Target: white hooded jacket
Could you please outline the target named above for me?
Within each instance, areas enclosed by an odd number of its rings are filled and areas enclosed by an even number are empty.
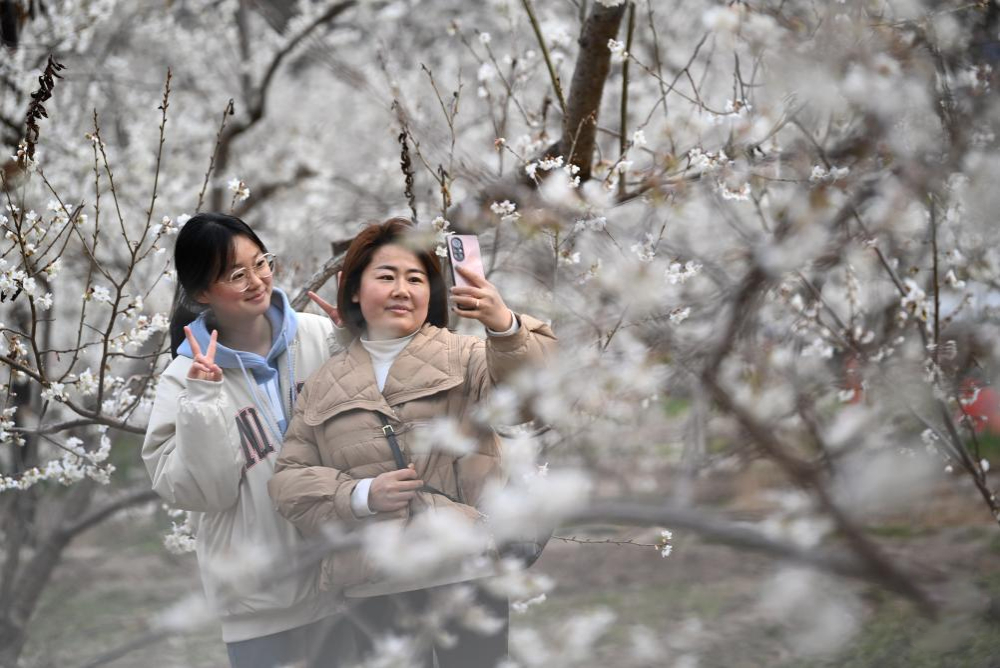
[[[187,379],[192,355],[186,341],[160,379],[142,452],[155,491],[172,506],[192,512],[196,533],[196,553],[207,599],[221,617],[224,642],[237,642],[298,627],[337,613],[341,604],[318,588],[318,563],[305,563],[298,569],[306,544],[296,528],[276,513],[267,490],[299,387],[330,357],[333,327],[327,317],[292,312],[284,293],[275,288],[268,313],[274,335],[272,348],[267,358],[218,346],[215,361],[224,371],[220,382]],[[203,350],[207,348],[209,332],[203,316],[190,325]],[[280,390],[280,406],[275,406],[275,380]]]

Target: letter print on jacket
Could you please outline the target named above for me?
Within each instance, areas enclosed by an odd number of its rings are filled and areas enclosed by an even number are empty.
[[[271,443],[256,407],[247,407],[240,410],[235,417],[241,439],[241,444],[246,460],[245,470],[249,469],[264,459],[271,453],[275,452],[275,448]]]

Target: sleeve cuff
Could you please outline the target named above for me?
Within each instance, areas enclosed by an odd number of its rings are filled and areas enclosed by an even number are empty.
[[[373,478],[366,478],[358,481],[351,493],[351,508],[356,518],[362,518],[377,514],[368,506],[369,492]]]
[[[185,378],[185,392],[188,399],[193,401],[202,402],[217,401],[221,397],[224,380],[214,381],[190,378]]]
[[[516,314],[512,311],[510,311],[512,318],[512,324],[506,331],[500,332],[486,328],[487,334],[490,336],[508,336],[514,334],[521,328]]]

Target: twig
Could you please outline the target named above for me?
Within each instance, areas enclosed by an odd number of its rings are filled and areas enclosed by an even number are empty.
[[[64,537],[71,538],[100,523],[121,510],[134,506],[152,502],[159,499],[158,495],[153,490],[139,490],[115,499],[77,519],[72,523],[57,529]]]
[[[623,161],[631,142],[627,139],[628,116],[629,61],[626,57],[622,67],[622,90],[620,106],[620,130],[619,145],[620,151],[619,162]],[[631,51],[635,24],[635,1],[629,3],[629,14],[625,49],[627,53]],[[618,198],[624,198],[626,190],[626,180],[623,173],[619,178],[618,189]]]
[[[112,170],[107,156],[104,143],[101,137],[97,111],[95,108],[94,113],[94,135],[95,139],[94,143],[98,150],[102,159],[102,163],[109,180],[109,187],[115,207],[123,238],[126,242],[126,246],[130,246],[129,240],[125,224],[124,217],[122,213]]]
[[[228,117],[234,115],[234,100],[230,98],[223,112],[219,129],[216,136],[216,140],[214,148],[210,158],[210,162],[205,174],[202,188],[199,195],[195,213],[200,212],[204,201],[204,196],[206,192],[219,150]]]
[[[144,230],[138,242],[130,248],[133,266],[138,253],[148,234],[150,227],[155,204],[157,198],[159,177],[161,169],[163,150],[165,142],[165,128],[168,118],[167,112],[169,105],[170,85],[172,77],[172,71],[168,67],[162,101],[160,106],[161,114],[161,122],[159,128],[159,138],[150,203]]]
[[[580,544],[603,544],[621,546],[648,547],[661,547],[660,545],[652,543],[643,543],[637,542],[633,539],[618,540],[612,539],[580,539],[575,536],[563,536],[553,535],[552,539],[564,542]]]
[[[561,111],[564,117],[567,115],[567,106],[560,81],[552,62],[549,50],[546,44],[538,21],[535,15],[531,0],[521,0],[527,14],[545,61],[552,84],[559,102]]]
[[[932,356],[935,364],[939,365],[940,355],[940,293],[939,270],[939,258],[937,240],[937,224],[935,200],[932,193],[928,198],[929,214],[931,230],[932,262],[932,283],[934,299],[933,343],[934,347]]]
[[[636,526],[666,526],[692,531],[708,539],[738,548],[769,555],[836,574],[871,582],[902,595],[918,604],[924,613],[934,615],[936,606],[916,589],[901,588],[898,583],[885,578],[884,574],[872,568],[870,564],[842,552],[806,548],[774,539],[741,523],[734,523],[699,512],[674,506],[665,501],[655,501],[640,503],[628,500],[604,500],[595,502],[570,518],[567,522],[601,522],[624,523]]]

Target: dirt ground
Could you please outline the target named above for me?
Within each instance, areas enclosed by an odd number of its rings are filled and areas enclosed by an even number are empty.
[[[523,639],[525,630],[534,629],[552,650],[574,641],[574,634],[591,633],[597,640],[587,658],[558,664],[581,666],[751,667],[932,666],[1000,667],[1000,530],[970,495],[943,488],[941,494],[904,516],[868,528],[885,551],[906,561],[919,575],[918,582],[940,606],[937,619],[922,617],[910,603],[871,585],[793,570],[766,557],[707,542],[695,535],[674,531],[673,553],[665,559],[652,547],[576,544],[553,540],[534,569],[554,578],[556,585],[545,601],[512,616],[512,639]],[[97,656],[142,637],[153,614],[199,588],[194,558],[169,556],[159,544],[163,528],[147,517],[134,516],[103,526],[72,547],[34,620],[23,664],[29,668],[86,666]],[[227,665],[217,625],[193,634],[166,638],[131,651],[106,665],[117,667],[196,668]],[[570,621],[573,616],[598,610],[611,611],[614,621],[600,630]],[[655,531],[591,530],[591,535],[654,542]],[[719,503],[719,512],[732,512],[736,498]],[[564,528],[562,535],[581,532]]]

